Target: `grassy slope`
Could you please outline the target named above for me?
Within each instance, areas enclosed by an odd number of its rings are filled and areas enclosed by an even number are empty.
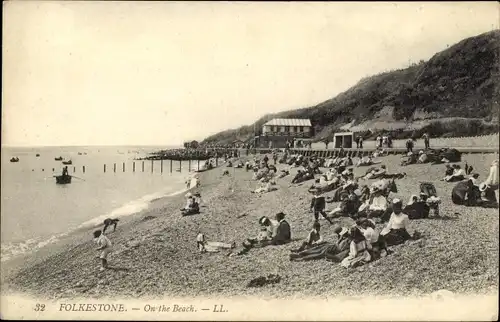
[[[436,119],[443,117],[462,117],[476,119],[498,119],[500,96],[499,84],[500,76],[500,31],[497,30],[466,39],[445,50],[434,55],[429,61],[419,63],[408,68],[384,73],[363,79],[348,90],[331,99],[312,107],[265,116],[252,125],[222,132],[206,138],[205,142],[229,143],[237,139],[247,140],[253,136],[254,125],[258,130],[268,120],[275,117],[300,118],[310,118],[316,126],[316,138],[325,137],[341,126],[351,122],[363,126],[363,122],[373,119],[377,112],[387,106],[393,107],[392,121],[405,120],[410,121],[423,118]],[[497,122],[493,125],[484,126],[480,133],[490,133],[499,127]],[[467,135],[461,126],[456,126],[454,131],[460,136]],[[474,123],[473,128],[478,126]]]
[[[290,187],[290,176],[278,181],[279,191],[259,196],[248,192],[257,186],[250,174],[241,169],[230,169],[231,177],[220,178],[222,169],[216,169],[202,175],[202,194],[206,207],[202,208],[203,215],[184,218],[178,212],[184,201],[182,196],[161,201],[141,216],[153,215],[157,218],[146,222],[137,220],[128,225],[121,225],[117,232],[110,235],[116,250],[110,258],[110,264],[129,270],[100,273],[94,244],[88,239],[68,246],[66,250],[28,266],[9,282],[14,290],[30,293],[41,293],[50,297],[157,296],[165,295],[184,296],[245,296],[254,295],[279,297],[313,295],[416,295],[444,289],[460,293],[490,292],[498,289],[498,210],[462,207],[451,204],[449,195],[453,185],[436,181],[436,188],[443,201],[441,214],[451,216],[455,212],[462,214],[455,220],[430,219],[411,221],[411,231],[415,228],[427,235],[425,244],[417,243],[395,247],[393,255],[365,266],[348,271],[336,264],[320,260],[308,263],[288,261],[289,249],[295,247],[306,237],[312,223],[312,215],[307,212],[310,195],[306,192],[308,184]],[[225,253],[199,254],[196,249],[195,238],[200,228],[211,241],[240,242],[246,237],[255,235],[258,230],[257,219],[263,215],[272,215],[279,211],[285,212],[292,227],[292,236],[297,240],[291,245],[252,250],[247,256],[226,257]],[[420,165],[403,168],[410,176],[397,182],[399,190],[398,196],[406,202],[410,194],[417,192],[419,180],[434,180],[443,176],[443,166]],[[279,285],[255,289],[244,287],[251,278],[277,272],[284,278]],[[468,155],[464,158],[474,166],[483,178],[487,175],[488,167],[495,155]],[[389,156],[382,159],[391,171],[401,171],[397,156]],[[333,240],[332,228],[322,220],[322,232],[327,240]],[[341,219],[343,225],[352,225],[351,219]],[[355,169],[356,175],[367,169]]]

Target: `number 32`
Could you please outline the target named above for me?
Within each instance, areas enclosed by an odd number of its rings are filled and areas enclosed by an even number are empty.
[[[45,304],[36,304],[35,309],[34,307],[34,311],[44,311],[45,309]]]

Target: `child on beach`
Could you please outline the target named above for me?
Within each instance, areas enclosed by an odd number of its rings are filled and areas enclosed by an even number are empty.
[[[102,265],[101,269],[100,270],[102,271],[108,268],[108,264],[107,259],[108,256],[111,251],[112,244],[110,240],[100,231],[102,230],[98,230],[93,232],[94,238],[99,247],[95,250],[102,251],[99,257],[101,259]]]
[[[314,213],[314,217],[315,221],[318,221],[319,217],[319,213],[320,214],[331,224],[333,224],[333,221],[329,218],[325,212],[325,197],[321,195],[321,191],[319,189],[315,188],[316,189],[311,189],[310,191],[313,195],[310,206],[310,210]]]

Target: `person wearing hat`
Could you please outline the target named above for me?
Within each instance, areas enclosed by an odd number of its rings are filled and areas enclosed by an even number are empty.
[[[318,245],[323,243],[323,239],[320,233],[320,223],[316,220],[313,224],[313,228],[310,232],[307,238],[298,249],[292,249],[291,252],[297,253],[309,248],[311,248]]]
[[[289,224],[285,219],[286,215],[282,212],[276,214],[276,220],[278,223],[276,230],[276,234],[271,240],[269,244],[272,245],[280,245],[288,243],[291,241],[291,228]]]
[[[357,225],[367,241],[371,243],[372,247],[371,254],[373,259],[377,259],[381,257],[385,257],[387,255],[387,251],[385,242],[384,238],[380,236],[380,233],[376,230],[376,226],[374,220],[364,218],[356,221],[356,225]]]
[[[483,182],[483,183],[480,184],[478,188],[480,196],[477,203],[482,207],[489,208],[498,208],[498,201],[494,190],[490,186]]]
[[[444,181],[449,182],[455,182],[464,180],[466,175],[465,171],[462,169],[461,169],[460,165],[456,164],[455,164],[451,167],[453,167],[454,171],[452,175],[444,178]]]
[[[384,192],[379,185],[373,185],[370,198],[368,201],[368,205],[366,211],[369,218],[375,217],[379,217],[383,215],[386,211],[388,207],[387,206],[387,200],[385,196],[384,197]]]
[[[335,225],[333,229],[333,233],[337,236],[337,242],[328,242],[305,250],[298,253],[294,253],[290,254],[290,261],[306,261],[320,259],[325,258],[330,261],[340,262],[347,256],[349,251],[350,237],[347,228]]]
[[[419,156],[417,162],[417,163],[422,164],[428,162],[429,159],[427,154],[425,153],[423,152],[425,151],[420,150],[419,152]]]
[[[407,214],[409,219],[423,219],[428,218],[430,210],[429,206],[426,202],[427,197],[425,193],[421,193],[419,198],[418,196],[414,195],[411,196],[409,201],[405,207],[404,206],[403,212]]]
[[[454,170],[453,168],[450,164],[446,164],[445,167],[446,167],[445,174],[445,178],[453,175]],[[443,180],[445,180],[444,178]]]
[[[187,202],[185,207],[181,209],[181,212],[183,216],[195,214],[199,213],[199,205],[197,204],[195,199],[192,193],[188,192],[186,195],[187,199]]]
[[[412,239],[408,232],[409,224],[409,216],[402,211],[403,207],[402,200],[395,198],[392,202],[392,209],[393,211],[390,217],[389,221],[386,226],[381,233],[384,238],[386,243],[388,246],[397,245],[403,243],[407,240]]]
[[[459,205],[465,205],[473,203],[471,200],[478,199],[473,196],[477,195],[476,191],[477,187],[474,186],[473,181],[469,179],[470,180],[464,180],[457,183],[453,188],[451,194],[451,198],[453,203]]]
[[[321,195],[321,193],[320,189],[316,188],[314,188],[309,192],[313,193],[313,198],[311,199],[310,210],[310,211],[314,213],[314,217],[315,221],[318,221],[319,217],[319,213],[320,214],[331,224],[333,224],[332,220],[328,217],[325,211],[326,204],[325,199],[325,197]]]
[[[372,257],[370,252],[372,251],[372,247],[370,242],[366,240],[365,236],[364,236],[359,227],[355,226],[351,228],[350,234],[352,239],[350,243],[348,256],[341,261],[341,266],[348,268],[360,266],[371,261]]]

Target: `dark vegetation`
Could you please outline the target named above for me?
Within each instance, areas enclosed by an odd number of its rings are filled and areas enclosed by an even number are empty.
[[[402,139],[428,132],[432,136],[471,136],[495,133],[499,130],[498,121],[500,94],[499,88],[500,70],[500,29],[468,38],[435,55],[428,62],[422,61],[407,68],[383,73],[362,79],[354,86],[333,98],[315,106],[264,116],[252,125],[221,132],[206,138],[202,143],[230,144],[236,140],[249,141],[260,131],[263,124],[273,118],[309,118],[314,126],[315,139],[319,141],[330,136],[343,125],[352,122],[357,125],[374,118],[375,114],[387,106],[393,107],[392,120],[410,123],[417,120],[415,113],[417,109],[422,114],[427,115],[426,119],[433,120],[417,129],[401,129],[390,133],[395,138]],[[367,128],[363,134],[367,139],[378,135],[381,131],[368,132]]]

